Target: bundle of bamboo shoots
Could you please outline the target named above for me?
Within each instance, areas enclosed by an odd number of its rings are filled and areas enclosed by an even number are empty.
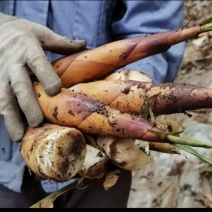
[[[48,123],[43,126],[28,130],[22,141],[21,153],[28,167],[36,174],[45,179],[52,179],[58,181],[65,181],[73,177],[80,176],[84,178],[101,178],[106,175],[108,164],[112,162],[118,169],[124,169],[132,171],[143,168],[152,161],[151,151],[165,152],[171,154],[180,154],[179,149],[190,146],[208,148],[212,148],[212,146],[190,138],[182,138],[180,126],[172,121],[168,124],[159,123],[153,115],[170,114],[212,107],[212,89],[188,84],[177,84],[173,83],[157,84],[152,83],[152,79],[146,75],[136,71],[125,71],[113,73],[117,69],[142,58],[165,51],[173,45],[196,37],[201,33],[212,30],[212,20],[208,19],[203,24],[190,28],[179,29],[152,35],[127,39],[110,43],[92,50],[85,51],[60,59],[52,64],[55,70],[62,79],[63,87],[60,93],[55,96],[48,96],[39,82],[35,82],[34,86],[40,106]],[[190,152],[211,165],[211,161],[200,155],[190,148]]]

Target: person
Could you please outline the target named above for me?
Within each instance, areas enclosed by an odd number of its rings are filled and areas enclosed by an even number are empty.
[[[23,113],[25,116],[28,124],[33,127],[39,126],[43,120],[43,115],[35,96],[29,74],[33,72],[43,85],[48,95],[54,95],[61,91],[61,82],[59,77],[55,74],[50,62],[58,59],[65,55],[71,54],[86,48],[91,49],[113,41],[146,34],[152,34],[178,28],[183,26],[183,1],[149,1],[117,0],[108,1],[101,0],[95,1],[17,1],[0,1],[0,50],[1,54],[0,61],[0,143],[0,207],[4,208],[9,207],[29,207],[56,190],[65,185],[61,183],[35,180],[34,176],[30,175],[19,152],[20,142],[24,134]],[[101,183],[97,182],[82,189],[73,189],[58,197],[54,203],[54,207],[67,208],[83,207],[120,208],[126,208],[129,197],[132,177],[130,172],[122,170],[118,182],[110,189],[105,191]],[[173,46],[166,52],[142,59],[121,68],[142,71],[151,77],[155,83],[173,82],[179,69],[183,57],[185,42]]]

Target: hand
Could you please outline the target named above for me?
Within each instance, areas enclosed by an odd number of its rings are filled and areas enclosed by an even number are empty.
[[[30,127],[35,127],[42,123],[44,117],[36,97],[30,77],[29,73],[32,72],[43,85],[45,90],[48,95],[55,95],[60,92],[62,83],[45,54],[44,50],[66,55],[79,51],[84,50],[86,45],[86,41],[72,41],[65,37],[56,34],[48,28],[38,24],[12,16],[8,16],[0,12],[0,50],[1,54],[0,59],[0,114],[4,117],[6,126],[12,140],[15,141],[20,141],[24,134],[24,125],[20,113],[19,106],[26,118]]]

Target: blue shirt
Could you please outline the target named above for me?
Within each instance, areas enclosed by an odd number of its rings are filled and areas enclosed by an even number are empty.
[[[182,27],[183,23],[183,1],[149,1],[127,0],[118,1],[114,0],[76,1],[18,1],[9,0],[5,1],[0,1],[0,11],[9,15],[14,15],[43,25],[48,27],[58,34],[69,37],[71,39],[82,39],[87,41],[87,48],[93,48],[117,40],[145,34],[152,34]],[[167,52],[155,55],[130,64],[121,69],[127,69],[138,70],[148,74],[154,81],[159,83],[164,82],[172,82],[175,78],[180,66],[184,51],[185,43],[181,43],[171,47]],[[11,141],[4,124],[2,116],[0,118],[0,183],[12,190],[19,192],[22,184],[23,174],[25,164],[20,154],[19,149],[20,144],[17,144]],[[58,183],[49,183],[43,180],[43,186],[45,190],[51,192],[59,188],[65,184]],[[47,52],[47,55],[50,61],[58,59],[62,56]]]

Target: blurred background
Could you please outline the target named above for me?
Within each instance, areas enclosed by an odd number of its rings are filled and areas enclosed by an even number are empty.
[[[133,172],[133,181],[128,206],[130,208],[212,208],[212,167],[193,156],[184,152],[179,155],[152,152],[155,160],[152,164],[145,169]],[[200,35],[202,36],[197,39],[189,41],[186,45],[185,55],[179,72],[175,82],[178,83],[190,83],[196,85],[200,85],[212,88],[212,32]],[[202,109],[204,110],[186,111],[192,116],[190,117],[185,114],[179,114],[163,116],[159,117],[163,120],[176,120],[184,131],[181,135],[184,137],[192,137],[204,142],[212,144],[212,109]],[[184,23],[186,23],[190,20],[188,27],[199,24],[208,18],[212,16],[212,1],[192,1],[184,0],[184,12],[185,18]],[[212,160],[212,150],[208,149],[194,148],[199,152]]]

